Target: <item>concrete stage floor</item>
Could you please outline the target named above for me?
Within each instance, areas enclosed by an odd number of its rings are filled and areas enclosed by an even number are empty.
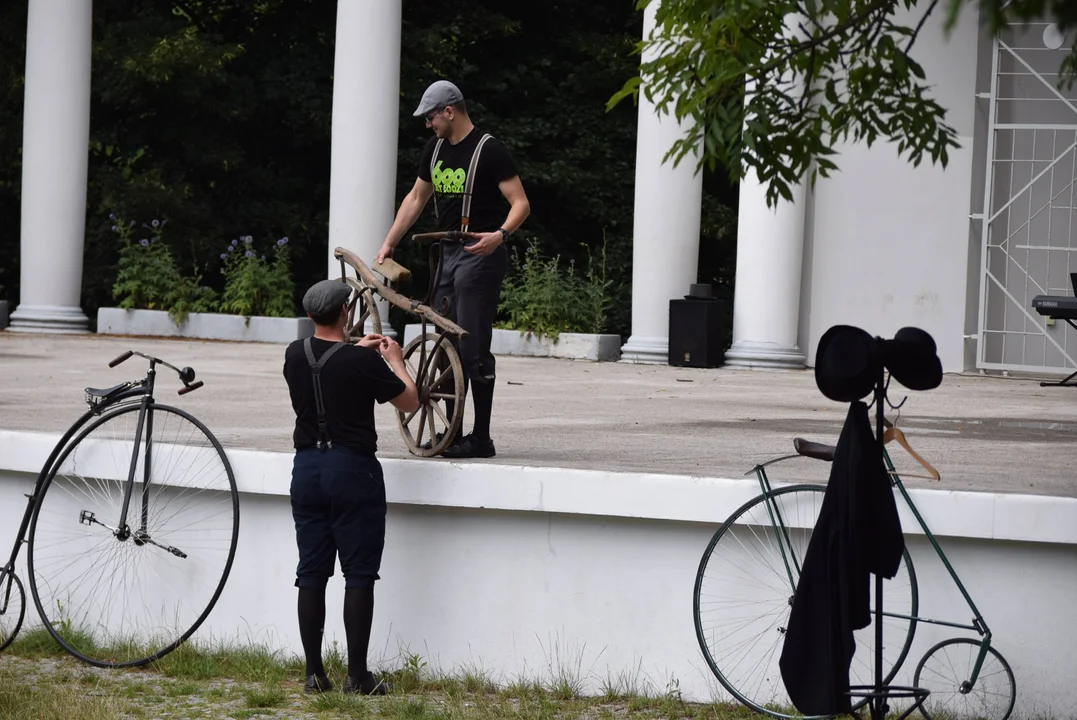
[[[497,458],[472,462],[718,477],[740,477],[757,462],[792,451],[792,437],[835,443],[848,408],[825,398],[816,387],[813,373],[681,368],[499,356],[493,423]],[[172,373],[158,375],[158,399],[191,411],[208,425],[226,447],[290,452],[292,415],[281,371],[284,345],[97,336],[27,335],[0,332],[0,429],[60,433],[84,410],[83,388],[102,387],[142,376],[147,365],[137,357],[112,370],[106,363],[129,348],[153,354],[178,366],[193,366],[206,386],[183,397],[174,394],[180,383]],[[907,477],[907,486],[1077,497],[1077,388],[1041,387],[1034,379],[946,375],[940,388],[926,393],[906,392],[892,382],[891,399],[895,404],[908,395],[899,420],[912,446],[941,472],[941,482]],[[378,408],[380,457],[409,457],[389,405]],[[799,460],[775,467],[773,480],[825,480],[829,466],[817,461]],[[895,444],[892,452],[899,471],[918,472],[919,466]],[[470,402],[464,419],[464,432],[471,431]]]

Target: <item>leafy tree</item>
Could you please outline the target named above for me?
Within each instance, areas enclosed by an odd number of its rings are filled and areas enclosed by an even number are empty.
[[[666,158],[676,163],[698,148],[702,167],[724,166],[734,183],[753,170],[767,189],[768,204],[791,198],[789,187],[809,174],[811,182],[836,170],[835,146],[850,140],[872,144],[880,138],[896,143],[898,151],[916,166],[926,157],[945,167],[949,150],[958,146],[955,130],[945,123],[946,111],[931,94],[930,80],[911,54],[919,33],[940,4],[940,0],[744,0],[729,3],[704,0],[663,0],[656,11],[656,31],[637,45],[637,52],[654,53],[609,101],[611,109],[628,96],[638,97],[640,86],[659,110],[691,121],[691,131],[672,145]],[[1077,4],[1066,0],[977,0],[991,32],[998,32],[1007,22],[1053,16],[1062,30],[1077,23]],[[944,30],[951,33],[967,0],[944,0]],[[1065,82],[1072,82],[1077,65],[1077,45],[1061,64]],[[637,0],[637,8],[644,9],[652,0]]]

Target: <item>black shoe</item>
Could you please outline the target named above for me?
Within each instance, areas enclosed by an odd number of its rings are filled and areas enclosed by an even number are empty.
[[[478,440],[472,435],[468,435],[442,452],[442,456],[451,459],[476,458],[490,458],[496,455],[495,447],[491,439],[482,440]]]
[[[312,674],[307,677],[304,689],[305,693],[321,693],[332,689],[332,685],[325,675]]]
[[[360,682],[351,676],[347,677],[343,692],[349,694],[378,695],[385,695],[391,693],[391,687],[387,682],[368,671],[364,677]]]
[[[422,449],[428,451],[432,449],[434,442],[429,439],[419,447]],[[440,442],[444,436],[444,433],[440,432],[436,432],[436,442]]]

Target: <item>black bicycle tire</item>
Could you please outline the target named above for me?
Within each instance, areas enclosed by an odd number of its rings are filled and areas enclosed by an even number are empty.
[[[0,640],[0,653],[8,648],[20,632],[23,623],[25,618],[26,602],[26,595],[24,587],[16,572],[13,570],[9,572],[0,568],[0,592],[2,592],[4,579],[9,573],[12,578],[20,596],[22,597],[19,616],[13,630],[10,635],[6,640]]]
[[[205,424],[186,411],[172,406],[154,403],[153,412],[171,412],[190,422],[202,432],[214,448],[224,465],[229,484],[234,516],[234,521],[228,556],[221,578],[207,606],[188,630],[170,644],[148,656],[136,660],[120,662],[105,662],[87,656],[70,646],[54,628],[42,606],[34,576],[34,540],[40,508],[54,480],[57,469],[61,467],[70,453],[94,430],[114,418],[132,412],[139,412],[141,403],[123,405],[105,413],[82,429],[73,441],[69,442],[49,469],[47,477],[35,502],[27,537],[27,565],[31,595],[38,613],[47,631],[63,649],[81,661],[96,667],[109,668],[140,667],[160,659],[173,651],[189,638],[204,622],[220,597],[229,576],[234,561],[238,540],[240,519],[239,498],[233,469],[221,444]]]
[[[980,645],[982,641],[977,639],[967,638],[949,638],[938,643],[925,652],[918,664],[914,673],[913,685],[920,688],[920,675],[927,660],[931,655],[941,648],[950,645],[969,644]],[[1013,691],[1010,697],[1009,707],[1006,714],[1001,718],[994,718],[990,720],[1006,720],[1012,715],[1016,702],[1016,680],[1008,661],[997,651],[993,645],[988,645],[988,655],[993,655],[1000,662],[1008,677]],[[922,703],[918,709],[921,715],[928,720],[935,720],[926,710],[925,712]]]
[[[826,493],[826,486],[806,483],[786,486],[766,493],[761,493],[743,504],[727,518],[711,537],[698,565],[693,592],[693,620],[698,644],[708,666],[723,687],[739,702],[758,713],[782,720],[819,720],[827,716],[791,715],[772,711],[750,700],[734,687],[717,666],[706,643],[701,621],[700,592],[708,561],[714,548],[728,529],[752,507],[764,501],[765,497],[774,497],[805,491]],[[902,650],[887,677],[886,682],[890,682],[900,669],[907,657],[914,638],[918,608],[918,586],[911,558],[906,547],[902,553],[908,570],[912,597],[909,630]],[[865,698],[852,705],[854,710],[865,706],[869,701]]]

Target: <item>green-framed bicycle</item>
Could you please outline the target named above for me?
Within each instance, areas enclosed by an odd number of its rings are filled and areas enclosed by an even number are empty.
[[[774,488],[766,468],[801,457],[831,462],[835,447],[794,438],[795,453],[763,461],[745,475],[756,475],[762,493],[741,506],[714,533],[701,559],[694,586],[693,611],[697,640],[711,671],[736,700],[759,713],[778,718],[804,717],[793,709],[780,674],[779,659],[802,562],[823,501],[826,485],[797,484]],[[973,617],[969,624],[920,616],[916,573],[907,547],[895,578],[884,580],[884,637],[896,639],[883,645],[885,683],[891,682],[907,658],[919,622],[973,632],[977,637],[954,637],[935,644],[920,659],[914,671],[913,686],[931,692],[918,710],[929,720],[953,717],[972,717],[987,720],[1008,720],[1016,701],[1016,685],[1010,665],[992,644],[992,632],[905,488],[884,445],[883,456],[895,490],[902,497],[968,605]],[[850,686],[871,686],[874,679],[875,615],[870,625],[855,632],[856,651],[850,669]],[[886,440],[895,439],[937,478],[937,473],[910,448],[901,431],[886,420]],[[864,698],[853,704],[854,712],[865,707],[870,700]],[[875,603],[873,581],[871,593],[872,608]]]

